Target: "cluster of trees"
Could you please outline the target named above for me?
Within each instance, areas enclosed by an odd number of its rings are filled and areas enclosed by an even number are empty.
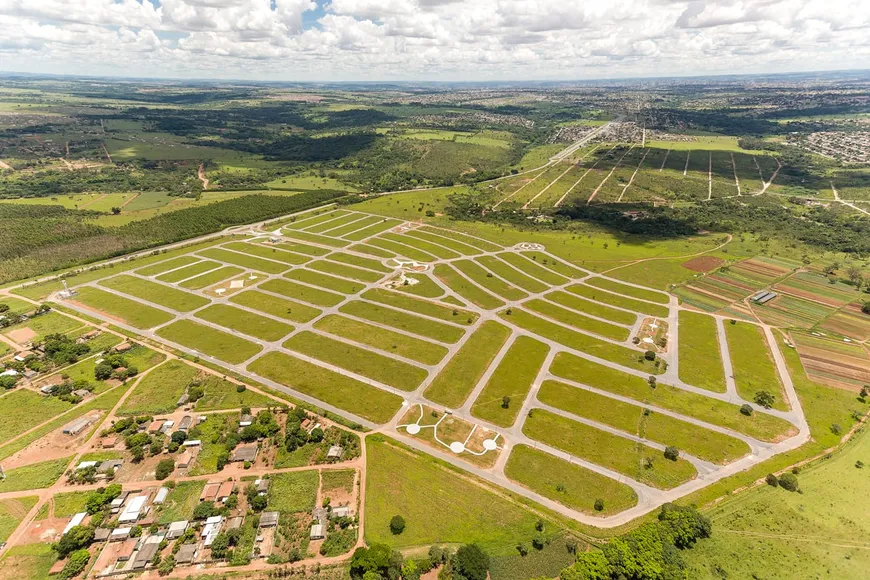
[[[712,526],[709,520],[690,507],[665,504],[658,515],[658,522],[645,524],[633,531],[610,541],[601,550],[577,554],[575,563],[561,572],[560,580],[609,580],[613,579],[656,580],[685,577],[685,565],[679,551],[693,546],[698,540],[709,537],[712,532]]]
[[[125,357],[117,353],[105,356],[103,361],[95,366],[94,372],[96,380],[107,380],[111,378],[116,378],[123,381],[138,374],[138,368],[128,362]]]
[[[310,434],[304,430],[301,425],[308,417],[307,412],[302,408],[298,406],[288,412],[285,430],[284,445],[288,452],[292,452],[308,443],[318,443],[322,441],[324,434],[320,428],[313,429]]]
[[[277,422],[273,413],[269,410],[263,410],[258,413],[250,425],[243,428],[239,435],[242,441],[247,442],[252,442],[262,438],[271,437],[277,435],[280,431],[280,427]],[[241,411],[244,414],[250,413],[250,408],[246,408]]]
[[[443,567],[438,578],[457,580],[487,580],[489,568],[489,557],[475,544],[464,545],[455,551],[437,546],[430,547],[428,558],[404,560],[403,555],[384,544],[373,544],[367,548],[358,548],[353,554],[350,565],[350,576],[354,580],[416,580],[436,567]]]
[[[45,358],[58,366],[68,365],[76,362],[83,356],[87,354],[91,351],[90,346],[85,343],[77,343],[75,339],[63,334],[55,333],[46,336],[43,342],[43,349],[45,354]]]
[[[57,397],[61,400],[74,404],[81,402],[82,397],[73,394],[73,392],[83,390],[90,392],[94,390],[94,385],[85,379],[79,379],[72,381],[67,378],[61,383],[52,387],[49,396]]]

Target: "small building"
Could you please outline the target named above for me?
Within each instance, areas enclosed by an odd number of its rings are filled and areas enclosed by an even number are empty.
[[[114,448],[118,442],[118,437],[114,436],[110,436],[102,439],[99,445],[104,449]]]
[[[24,378],[29,380],[32,379],[38,375],[38,372],[28,368],[26,368],[23,374]]]
[[[62,532],[62,536],[67,534],[71,529],[77,526],[81,525],[87,515],[87,512],[81,512],[75,514],[71,519]]]
[[[77,389],[71,392],[71,394],[75,397],[82,399],[83,399],[91,395],[91,391],[89,391],[86,389]]]
[[[102,462],[98,465],[97,470],[100,473],[109,473],[114,474],[123,464],[123,459],[113,459],[111,460],[107,460]]]
[[[148,497],[143,495],[135,497],[128,502],[124,510],[118,518],[118,523],[131,523],[137,521],[140,517],[147,501]]]
[[[26,358],[32,356],[37,356],[31,350],[25,350],[18,353],[14,356],[14,360],[20,362],[25,362]]]
[[[340,506],[336,507],[333,507],[330,512],[329,515],[331,519],[337,518],[350,517],[351,515],[351,508],[348,506]]]
[[[213,502],[216,500],[219,489],[221,484],[216,482],[208,482],[204,487],[200,497],[200,501],[208,501]]]
[[[50,395],[53,391],[57,385],[53,384],[48,384],[50,385],[45,385],[41,387],[40,387],[39,391],[44,395]]]
[[[71,436],[76,436],[83,432],[88,427],[92,424],[92,419],[89,417],[82,417],[70,423],[63,428],[63,434]]]
[[[108,541],[112,530],[108,528],[96,528],[94,536],[94,542],[103,542]]]
[[[241,528],[241,527],[245,519],[241,516],[236,516],[234,517],[228,518],[227,522],[225,527],[227,531]]]
[[[143,569],[153,560],[159,549],[159,543],[151,543],[145,542],[136,554],[133,561],[132,569],[136,570]]]
[[[2,372],[0,372],[0,377],[5,376],[17,377],[20,373],[17,371],[13,369],[7,369]]]
[[[254,481],[254,485],[256,489],[259,496],[265,496],[268,492],[270,481],[267,479],[258,479]]]
[[[310,540],[323,540],[326,536],[326,529],[325,525],[321,524],[315,524],[311,526],[310,536]]]
[[[176,407],[181,407],[185,405],[189,402],[190,397],[188,393],[184,392],[179,398],[176,403]]]
[[[201,534],[204,539],[204,545],[207,547],[211,546],[214,540],[220,532],[223,521],[223,516],[214,516],[207,519]]]
[[[189,467],[189,466],[193,460],[193,452],[187,450],[177,456],[176,461],[176,468],[183,469]]]
[[[165,487],[161,487],[158,491],[154,498],[152,503],[156,505],[160,505],[164,503],[169,493],[169,489]]]
[[[235,483],[232,481],[228,481],[220,484],[216,496],[217,501],[224,503],[228,500],[230,496],[233,492],[235,488]]]
[[[175,539],[183,535],[189,526],[189,522],[185,520],[170,523],[169,527],[166,534],[166,539],[170,540]]]
[[[246,427],[252,425],[253,419],[252,415],[246,414],[241,416],[241,418],[239,422],[239,427],[241,428]]]
[[[279,511],[270,511],[268,512],[263,512],[260,519],[259,526],[261,528],[269,528],[278,526],[279,516]]]
[[[344,447],[337,445],[332,445],[328,450],[326,458],[329,460],[338,461],[343,457],[344,453]]]
[[[198,553],[198,548],[196,544],[186,544],[181,546],[177,553],[175,555],[175,562],[179,565],[185,565],[193,563]]]
[[[136,538],[124,540],[124,543],[119,546],[116,551],[118,562],[125,562],[129,561],[135,551],[138,541]]]
[[[90,468],[95,467],[98,465],[98,461],[81,461],[75,468],[76,471]]]
[[[163,426],[164,420],[153,420],[149,425],[146,430],[150,434],[155,434],[159,432]]]
[[[201,440],[197,439],[193,439],[195,440],[187,440],[182,443],[182,446],[187,447],[197,447],[201,446]]]
[[[313,518],[316,523],[326,524],[328,520],[328,509],[321,507],[316,507],[313,511]]]
[[[124,541],[128,539],[130,535],[132,528],[130,527],[120,527],[112,530],[109,539],[110,542],[120,541]],[[134,548],[135,546],[135,539],[134,541]]]
[[[192,427],[193,423],[193,419],[190,415],[185,415],[180,421],[178,426],[178,430],[186,432]]]
[[[257,444],[241,445],[234,449],[229,461],[233,462],[255,462],[259,448]]]
[[[79,337],[85,341],[91,340],[95,338],[101,334],[100,330],[94,329],[82,335],[83,336]]]
[[[115,347],[115,352],[119,353],[123,353],[128,351],[132,349],[133,345],[129,342],[125,341]]]
[[[167,434],[174,426],[175,422],[171,420],[166,420],[161,427],[159,431],[159,432],[163,434]]]

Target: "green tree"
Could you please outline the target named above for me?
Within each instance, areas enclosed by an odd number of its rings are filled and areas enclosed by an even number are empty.
[[[69,554],[69,558],[67,562],[64,566],[61,572],[60,577],[65,580],[73,578],[79,575],[86,567],[90,559],[90,554],[88,550],[84,548],[73,551],[73,552]]]
[[[664,452],[664,457],[672,461],[677,461],[679,457],[680,453],[679,449],[674,446],[667,446]]]
[[[406,523],[404,519],[401,515],[396,515],[391,518],[390,525],[390,529],[392,534],[397,535],[401,534],[404,530],[406,526]]]
[[[457,572],[466,580],[486,580],[489,568],[489,557],[475,544],[470,544],[460,547],[457,551],[455,557],[455,567]]]
[[[61,558],[65,557],[75,551],[89,546],[94,537],[94,532],[93,528],[84,526],[75,526],[66,533],[53,547]]]
[[[597,550],[590,552],[584,552],[577,555],[575,563],[571,566],[563,570],[560,574],[560,580],[607,580],[611,578],[609,562],[602,552]]]
[[[793,492],[798,490],[799,486],[797,478],[793,473],[786,473],[781,475],[779,479],[779,486],[788,491],[792,491]]]
[[[157,466],[155,472],[155,476],[157,480],[163,480],[167,478],[173,471],[175,467],[174,459],[167,458],[160,461]]]
[[[758,391],[755,395],[754,399],[756,403],[766,409],[770,409],[775,404],[776,398],[772,393],[765,391]]]

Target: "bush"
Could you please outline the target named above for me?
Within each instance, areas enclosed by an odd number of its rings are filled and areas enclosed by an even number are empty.
[[[754,410],[752,406],[748,404],[743,404],[740,408],[740,413],[746,416],[750,416],[752,415]]]
[[[831,424],[830,429],[831,433],[838,436],[842,434],[842,427],[838,424]]]
[[[73,552],[69,555],[69,559],[62,569],[60,577],[63,579],[69,579],[79,575],[86,567],[90,559],[90,555],[87,549],[82,548]]]
[[[652,350],[647,350],[644,354],[644,359],[648,361],[654,361],[656,358],[656,352]]]
[[[603,511],[604,507],[605,507],[604,500],[599,498],[595,500],[594,505],[594,509],[597,511]]]
[[[237,393],[242,393],[246,391],[246,385],[242,384],[240,384],[236,386],[236,389]]]
[[[766,409],[770,409],[774,405],[776,400],[775,396],[771,393],[766,391],[758,391],[755,396],[755,402]]]
[[[456,569],[464,580],[486,580],[488,574],[489,564],[489,557],[475,544],[461,546],[455,556],[455,561]]]
[[[667,446],[664,452],[664,457],[672,461],[677,461],[679,457],[680,453],[678,448],[674,446]]]
[[[397,535],[401,534],[404,530],[406,526],[406,523],[404,519],[401,515],[394,515],[390,521],[390,529],[392,534]]]
[[[798,480],[796,476],[792,473],[786,473],[779,477],[779,486],[788,491],[792,491],[793,492],[799,490]]]
[[[766,476],[765,480],[767,484],[773,487],[777,487],[779,485],[779,481],[775,475],[771,473]]]
[[[160,461],[157,466],[155,472],[155,476],[157,480],[163,480],[167,478],[173,471],[175,467],[174,459],[167,458]]]
[[[56,543],[53,547],[61,559],[74,552],[87,547],[93,541],[94,535],[94,531],[92,528],[83,526],[75,526]]]

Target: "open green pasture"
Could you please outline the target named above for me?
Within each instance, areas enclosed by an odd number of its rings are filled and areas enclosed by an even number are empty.
[[[393,273],[394,269],[384,265],[382,261],[370,258],[343,252],[331,254],[326,261],[336,262],[369,270],[383,274]]]
[[[577,313],[542,299],[533,299],[524,303],[524,307],[528,308],[536,313],[577,329],[593,333],[618,341],[626,341],[629,337],[630,331],[627,327],[618,326]]]
[[[406,231],[403,235],[407,238],[414,238],[444,247],[462,255],[473,256],[481,253],[480,249],[444,235],[438,235],[422,229],[419,228]]]
[[[461,339],[465,332],[462,328],[413,315],[409,313],[382,306],[378,304],[361,301],[353,301],[344,305],[338,310],[342,313],[361,318],[371,322],[382,324],[420,336],[441,342],[450,343],[456,343]]]
[[[264,291],[271,292],[310,304],[318,306],[334,306],[340,303],[345,299],[342,295],[282,279],[271,279],[259,285],[258,288]]]
[[[322,234],[330,230],[355,222],[357,222],[365,217],[363,214],[352,212],[350,213],[344,213],[340,215],[334,216],[330,219],[322,221],[316,224],[304,226],[301,228],[306,232],[317,234]],[[333,234],[326,234],[331,236]]]
[[[222,247],[203,250],[198,252],[201,256],[241,267],[247,269],[251,269],[272,274],[277,274],[283,272],[290,267],[286,263],[260,258],[250,254],[243,253],[227,250]]]
[[[505,474],[512,480],[546,497],[586,514],[605,516],[611,515],[637,505],[637,495],[632,488],[588,469],[547,453],[525,445],[517,445],[513,449],[505,467]],[[594,507],[597,499],[603,500],[605,508],[597,512]]]
[[[460,254],[438,243],[426,240],[418,237],[389,233],[381,234],[380,238],[403,244],[424,252],[441,259],[451,259],[460,257]]]
[[[539,293],[548,289],[549,285],[543,283],[518,271],[507,263],[494,256],[482,256],[476,259],[476,262],[483,266],[491,272],[517,287],[531,293]]]
[[[293,331],[293,326],[231,306],[224,304],[214,304],[197,312],[196,317],[201,319],[250,336],[271,342],[276,341]]]
[[[243,273],[244,269],[234,266],[225,266],[212,271],[190,279],[180,283],[179,286],[186,289],[196,290],[208,287],[228,279],[239,275]]]
[[[493,295],[476,286],[467,280],[455,269],[451,265],[445,264],[437,264],[434,270],[435,276],[457,294],[464,299],[482,308],[494,310],[504,306],[504,302]]]
[[[674,462],[664,458],[663,453],[655,449],[561,416],[542,409],[533,409],[523,425],[523,433],[536,440],[596,464],[613,470],[645,484],[662,489],[671,489],[694,478],[698,474],[691,463],[681,458]]]
[[[0,543],[5,542],[14,531],[28,512],[36,505],[38,498],[34,495],[20,498],[0,500]]]
[[[725,392],[726,388],[723,363],[721,359],[718,339],[716,318],[685,310],[680,310],[679,315],[679,378],[689,384],[717,392]]]
[[[156,333],[163,338],[232,364],[238,364],[252,357],[263,349],[259,345],[231,334],[216,330],[210,327],[187,320],[179,320],[159,329]]]
[[[57,333],[65,334],[83,325],[81,323],[67,316],[54,311],[31,317],[19,323],[3,328],[0,332],[7,336],[14,331],[25,328],[32,330],[36,335],[29,342],[38,343],[47,335]]]
[[[0,441],[7,441],[11,438],[17,436],[57,415],[73,408],[72,404],[63,401],[56,397],[46,397],[28,389],[19,388],[3,396],[0,400]]]
[[[204,260],[179,269],[173,270],[157,276],[157,280],[168,283],[173,283],[200,275],[211,270],[218,268],[220,264],[210,261]]]
[[[756,393],[760,391],[766,391],[775,395],[776,399],[774,408],[785,410],[789,408],[767,341],[762,330],[759,326],[743,322],[736,322],[735,324],[725,323],[725,329],[729,350],[734,371],[734,378],[739,396],[749,401],[754,400]]]
[[[311,259],[306,256],[287,251],[276,246],[267,246],[251,242],[230,242],[221,247],[234,251],[270,260],[278,261],[291,265],[298,265],[306,262]]]
[[[288,230],[284,232],[285,236],[308,243],[321,245],[334,248],[342,248],[348,246],[351,242],[344,239],[325,236],[303,231]]]
[[[461,406],[488,368],[510,335],[510,329],[494,321],[486,321],[472,334],[458,352],[426,389],[425,394],[428,399],[451,408],[455,408]]]
[[[418,387],[428,375],[426,370],[375,352],[307,331],[303,331],[293,336],[284,343],[284,347],[312,358],[319,360],[404,391],[412,391]]]
[[[320,310],[294,301],[281,298],[255,290],[248,290],[233,295],[229,298],[230,302],[281,318],[295,322],[306,323],[321,314]]]
[[[365,418],[376,423],[385,423],[399,410],[402,399],[396,395],[280,352],[269,352],[249,365],[248,370],[275,381],[346,411]]]
[[[513,301],[520,300],[526,298],[528,294],[495,276],[480,266],[477,262],[470,260],[460,260],[452,263],[451,266],[464,274],[472,281],[493,294],[506,300]]]
[[[350,212],[343,210],[335,210],[322,213],[311,212],[305,216],[296,217],[292,217],[289,223],[286,223],[283,228],[291,230],[298,230],[306,228],[329,221],[342,216],[348,215]]]
[[[203,297],[151,281],[127,275],[121,275],[99,282],[103,287],[123,293],[136,298],[175,310],[186,312],[200,308],[208,304],[209,300]]]
[[[371,289],[361,296],[366,299],[426,316],[461,325],[469,325],[478,319],[477,314],[465,310],[452,308],[387,290],[381,289]]]
[[[542,402],[577,416],[598,422],[666,446],[671,445],[696,457],[719,464],[728,463],[744,456],[750,452],[749,446],[741,440],[656,412],[583,389],[552,381],[546,381],[538,392],[538,399]]]
[[[669,296],[661,292],[634,287],[611,280],[597,277],[593,277],[585,281],[586,284],[598,288],[607,290],[622,295],[666,305],[669,303]]]
[[[498,258],[510,264],[527,275],[544,283],[551,286],[564,284],[570,281],[568,278],[549,269],[541,266],[535,262],[528,259],[520,254],[512,252],[506,252],[498,254]]]
[[[328,260],[319,260],[309,263],[306,267],[312,270],[328,274],[362,282],[376,282],[384,277],[384,273],[375,272],[357,267]]]
[[[584,278],[588,273],[571,265],[540,252],[532,251],[524,251],[520,253],[546,270],[553,272],[558,275],[570,279]]]
[[[136,273],[143,276],[153,276],[178,268],[190,265],[199,261],[197,257],[193,256],[181,256],[170,259],[148,266],[136,270]]]
[[[562,291],[555,291],[545,295],[546,299],[565,307],[579,312],[625,325],[633,325],[637,319],[637,315],[632,313],[607,306],[603,304],[582,298],[576,295],[567,293]]]
[[[178,360],[172,359],[159,366],[141,378],[118,411],[119,414],[136,415],[145,415],[165,413],[170,412],[176,409],[176,403],[184,392],[187,386],[198,374],[198,370]]]
[[[314,327],[318,330],[340,337],[367,345],[387,353],[391,353],[426,364],[433,365],[441,361],[448,352],[446,347],[375,326],[339,315],[329,315],[316,322]]]
[[[35,463],[7,470],[5,473],[6,477],[0,481],[0,493],[49,488],[62,476],[73,456],[57,459]]]
[[[288,279],[313,285],[328,290],[345,294],[356,294],[365,288],[363,283],[340,278],[312,270],[302,268],[295,269],[285,274]]]
[[[572,293],[591,300],[637,312],[661,318],[668,317],[669,311],[667,307],[654,304],[621,296],[583,284],[577,284],[572,286],[567,287],[566,290]]]
[[[656,374],[660,374],[664,370],[655,366],[652,362],[645,360],[642,352],[627,347],[602,340],[570,329],[536,316],[524,310],[514,308],[509,315],[507,310],[498,314],[502,319],[527,331],[557,342],[567,347],[635,369]]]
[[[471,408],[471,415],[503,427],[509,427],[513,425],[525,399],[550,350],[547,345],[527,336],[520,336],[514,341],[477,398]],[[505,397],[509,399],[505,406]]]
[[[386,234],[382,234],[377,237],[368,239],[366,244],[389,251],[408,259],[426,263],[432,262],[436,259],[433,255],[423,251],[413,246],[402,243],[395,239],[385,238]],[[395,235],[398,240],[404,240],[403,236]]]
[[[312,469],[295,472],[275,474],[270,477],[271,483],[268,498],[269,502],[267,509],[281,512],[287,514],[298,512],[308,512],[314,509],[316,503],[318,490],[320,483],[318,470]]]
[[[690,417],[739,432],[763,441],[778,441],[796,433],[795,427],[786,421],[758,411],[747,417],[740,412],[739,406],[673,387],[659,382],[654,390],[645,379],[606,367],[567,353],[559,353],[554,360],[551,371],[554,375],[611,393],[635,400],[642,404],[666,409]]]

